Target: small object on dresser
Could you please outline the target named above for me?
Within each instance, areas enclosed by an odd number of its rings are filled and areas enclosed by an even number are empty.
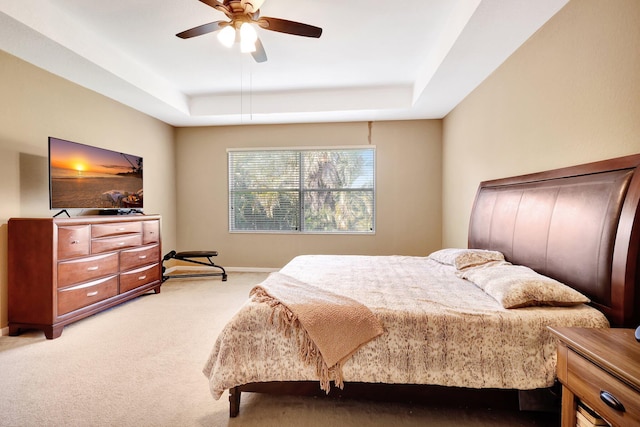
[[[577,416],[577,425],[581,427],[602,426],[608,426],[609,424],[597,414],[594,410],[587,406],[584,402],[580,401],[578,404],[576,416]]]
[[[635,337],[638,342],[640,342],[640,327],[639,325],[637,329],[636,327],[635,333]]]

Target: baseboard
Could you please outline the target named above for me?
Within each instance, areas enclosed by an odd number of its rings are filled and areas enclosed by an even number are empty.
[[[249,267],[225,267],[225,269],[229,272],[236,272],[259,273],[267,273],[276,272],[280,270],[279,268],[269,268]]]
[[[8,325],[7,327],[1,328],[0,331],[0,336],[7,336],[9,334],[9,330]]]

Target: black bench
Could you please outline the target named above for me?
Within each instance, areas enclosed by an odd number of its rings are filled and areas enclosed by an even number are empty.
[[[193,251],[177,252],[172,250],[163,257],[162,275],[162,280],[163,282],[171,278],[203,277],[208,276],[222,276],[222,281],[227,281],[227,274],[224,268],[214,263],[211,258],[218,255],[218,251]],[[175,274],[169,275],[164,275],[166,268],[163,263],[171,259],[179,260],[214,268],[220,269],[221,271],[206,272],[198,273]],[[207,262],[201,260],[206,258]]]

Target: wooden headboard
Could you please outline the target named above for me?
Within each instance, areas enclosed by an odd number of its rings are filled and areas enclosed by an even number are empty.
[[[479,186],[471,216],[469,231],[469,247],[502,251],[509,262],[529,266],[540,273],[554,278],[578,290],[590,298],[593,306],[601,310],[608,318],[612,326],[636,327],[640,322],[639,248],[640,242],[640,154],[533,174],[482,182]]]

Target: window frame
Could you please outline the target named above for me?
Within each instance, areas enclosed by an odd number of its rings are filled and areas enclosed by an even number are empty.
[[[314,234],[321,235],[376,235],[377,197],[376,191],[377,163],[377,150],[375,145],[340,145],[338,146],[305,146],[283,147],[258,147],[236,148],[227,148],[227,198],[228,232],[234,234],[287,234],[298,235],[305,234],[310,235]],[[302,152],[317,151],[344,151],[346,150],[372,150],[372,176],[373,184],[371,188],[349,188],[331,189],[337,191],[369,191],[372,195],[372,207],[371,230],[353,231],[333,230],[327,231],[305,229],[304,207],[305,193],[315,191],[304,188],[304,182],[302,162]],[[230,153],[237,152],[266,152],[273,151],[296,152],[298,157],[299,166],[298,179],[298,187],[294,189],[276,189],[272,191],[296,191],[298,195],[297,213],[299,222],[297,230],[241,230],[233,229],[232,225],[234,220],[232,213],[233,197],[234,192],[231,188],[231,160]]]

